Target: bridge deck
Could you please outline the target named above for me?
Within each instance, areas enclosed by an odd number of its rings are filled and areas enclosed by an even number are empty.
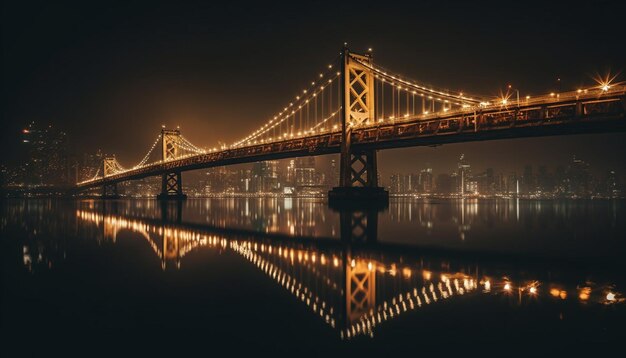
[[[419,116],[392,121],[386,120],[374,124],[352,127],[352,148],[357,149],[385,149],[415,146],[428,146],[473,141],[566,134],[626,131],[626,91],[620,90],[607,93],[583,94],[574,93],[556,98],[546,97],[511,107],[492,106],[480,109],[466,109],[441,115]],[[176,171],[184,171],[236,164],[305,156],[315,156],[340,152],[341,132],[329,132],[311,136],[230,149],[190,156],[165,162],[159,162],[105,177],[78,183],[76,187],[78,191],[113,183],[159,175]]]

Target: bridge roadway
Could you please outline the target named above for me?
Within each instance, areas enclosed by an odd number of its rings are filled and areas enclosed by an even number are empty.
[[[573,92],[521,101],[520,106],[510,103],[508,107],[493,105],[480,109],[470,109],[404,118],[394,120],[386,119],[374,124],[352,127],[352,150],[369,149],[386,149],[417,146],[430,146],[462,142],[556,135],[626,131],[626,89],[621,89],[603,93],[581,93]],[[340,153],[341,131],[335,131],[317,135],[218,151],[157,163],[77,184],[76,190],[80,191],[90,188],[174,172],[179,172],[228,165],[305,156],[313,156]]]

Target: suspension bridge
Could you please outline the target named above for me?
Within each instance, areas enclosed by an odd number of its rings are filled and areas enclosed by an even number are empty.
[[[389,194],[377,183],[377,150],[415,146],[428,146],[471,141],[539,136],[620,131],[626,130],[626,86],[603,83],[597,86],[566,92],[513,98],[508,94],[496,99],[435,88],[394,73],[374,63],[371,53],[357,54],[344,47],[339,56],[304,89],[286,102],[285,106],[251,133],[231,144],[210,148],[195,145],[185,138],[179,129],[163,128],[142,160],[130,167],[123,167],[114,156],[105,156],[101,167],[92,178],[76,183],[75,192],[101,187],[103,197],[117,197],[117,183],[154,176],[162,176],[160,199],[183,199],[182,172],[227,165],[305,156],[340,153],[340,185],[329,192],[330,199],[374,199],[387,200]]]

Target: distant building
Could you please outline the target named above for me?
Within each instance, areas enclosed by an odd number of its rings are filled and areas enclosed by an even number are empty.
[[[567,190],[568,194],[578,196],[583,196],[583,197],[591,195],[591,175],[589,171],[589,165],[585,162],[579,159],[574,156],[568,167],[566,174]]]
[[[533,173],[532,166],[530,165],[526,165],[523,172],[521,184],[522,186],[522,191],[524,194],[528,194],[533,193],[536,191],[535,180]]]
[[[619,183],[619,179],[615,171],[611,170],[605,174],[603,180],[599,184],[599,192],[605,196],[611,198],[616,198],[620,197],[622,193],[622,189]]]
[[[466,194],[468,182],[471,178],[471,168],[469,163],[465,159],[464,154],[461,155],[457,164],[457,178],[456,189],[458,194],[462,195]]]
[[[255,189],[252,183],[251,175],[251,170],[247,169],[241,169],[232,173],[233,192],[240,193],[252,193]]]
[[[549,173],[545,165],[543,165],[538,167],[537,182],[537,189],[543,193],[552,192],[555,185],[553,177]]]
[[[474,180],[476,183],[476,191],[474,192],[484,195],[492,195],[496,193],[496,180],[495,180],[493,168],[488,168],[483,172],[474,176]]]
[[[336,159],[331,159],[330,164],[329,173],[327,176],[326,184],[332,187],[339,185],[339,167],[338,163]]]
[[[45,126],[32,122],[27,127],[22,130],[22,144],[28,153],[29,157],[23,164],[21,172],[24,184],[39,185],[67,185],[74,182],[75,177],[75,173],[71,173],[71,167],[69,161],[69,157],[68,142],[66,133],[57,129],[51,125]]]
[[[252,188],[251,187],[252,192],[263,192],[265,193],[276,192],[280,190],[280,185],[278,180],[279,174],[278,165],[278,161],[272,160],[274,161],[267,161],[257,162],[253,164],[253,167],[251,172],[252,176],[251,180]]]
[[[439,174],[436,179],[435,184],[436,193],[446,195],[453,193],[454,183],[453,179],[450,174]]]
[[[504,177],[504,182],[503,193],[510,195],[514,195],[518,194],[518,186],[519,180],[518,175],[516,172],[512,172],[510,173]]]
[[[401,194],[399,195],[409,194],[413,192],[412,176],[411,174],[405,174],[395,173],[390,176],[390,183],[389,190],[390,194]]]
[[[204,189],[203,190],[205,194],[216,193],[220,193],[231,192],[235,191],[236,186],[235,179],[236,173],[232,172],[228,167],[216,167],[208,170],[206,174],[206,179],[203,184]]]
[[[300,157],[295,159],[293,170],[294,172],[294,178],[295,186],[300,187],[307,187],[319,185],[320,183],[318,174],[316,170],[315,157],[310,156],[308,157]]]
[[[421,193],[431,193],[433,190],[433,177],[432,168],[425,168],[420,171],[417,182],[415,184],[414,190]]]

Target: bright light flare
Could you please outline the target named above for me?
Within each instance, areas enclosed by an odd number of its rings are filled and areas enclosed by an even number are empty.
[[[593,78],[597,84],[597,88],[601,90],[603,92],[607,92],[613,87],[616,85],[620,85],[622,83],[615,83],[616,78],[620,75],[618,73],[614,75],[612,77],[610,72],[603,76],[602,76],[598,74]]]
[[[508,89],[506,93],[503,93],[501,90],[496,102],[497,103],[501,104],[499,105],[506,106],[509,102],[510,97],[511,99],[512,94],[511,94]]]

